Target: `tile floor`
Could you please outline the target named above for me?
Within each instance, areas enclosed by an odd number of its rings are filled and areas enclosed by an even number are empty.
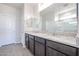
[[[33,56],[27,48],[23,48],[22,45],[23,44],[18,43],[16,44],[11,44],[0,47],[0,56]]]

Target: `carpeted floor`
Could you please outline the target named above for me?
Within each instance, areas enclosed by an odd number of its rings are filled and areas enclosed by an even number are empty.
[[[33,56],[27,48],[23,48],[22,45],[22,44],[18,43],[19,44],[11,44],[4,46],[0,47],[0,56]]]

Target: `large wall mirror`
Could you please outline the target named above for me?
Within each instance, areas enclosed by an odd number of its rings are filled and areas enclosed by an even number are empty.
[[[43,29],[41,30],[44,30],[49,33],[54,35],[58,35],[71,36],[76,36],[77,30],[77,4],[73,3],[56,3],[51,5],[43,11],[41,12],[41,16],[43,21],[41,22],[43,23],[42,26]]]

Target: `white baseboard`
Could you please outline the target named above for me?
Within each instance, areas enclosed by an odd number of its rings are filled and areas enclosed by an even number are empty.
[[[16,43],[22,43],[20,42],[13,42]]]
[[[25,44],[24,46],[23,44],[23,48],[26,48]]]
[[[0,45],[1,48],[2,46],[11,44],[16,43],[22,43],[20,42],[14,42],[12,43]]]
[[[25,48],[26,48],[25,44],[21,43],[24,49]]]

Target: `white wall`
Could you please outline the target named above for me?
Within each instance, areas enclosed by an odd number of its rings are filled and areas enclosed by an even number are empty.
[[[20,32],[21,42],[24,48],[25,46],[25,37],[24,24],[25,24],[24,17],[24,5],[23,8],[21,10],[21,15],[20,28]]]
[[[17,40],[16,40],[18,43],[21,42],[21,31],[23,30],[22,25],[23,25],[22,22],[24,19],[22,19],[23,15],[22,12],[23,14],[23,10],[21,9],[16,9],[16,32]]]
[[[39,21],[40,16],[38,12],[38,4],[36,3],[25,3],[24,6],[24,21],[21,23],[24,23],[24,27],[23,25],[24,29],[24,33],[22,30],[23,35],[22,33],[22,42],[24,47],[25,45],[25,36],[24,38],[25,31],[32,30],[37,30],[39,28],[40,30],[40,24],[39,26],[40,19]]]
[[[25,27],[32,27],[32,28],[37,29],[37,26],[40,30],[39,26],[40,27],[39,23],[40,21],[40,15],[38,11],[38,4],[36,3],[28,3],[24,4],[24,20],[26,21],[25,24],[26,24]],[[28,30],[26,28],[24,29]]]
[[[4,45],[7,44],[20,42],[21,38],[20,40],[20,34],[19,36],[20,30],[19,31],[20,28],[20,20],[21,20],[19,12],[20,14],[21,11],[19,9],[5,5],[6,4],[0,4],[0,45]]]

